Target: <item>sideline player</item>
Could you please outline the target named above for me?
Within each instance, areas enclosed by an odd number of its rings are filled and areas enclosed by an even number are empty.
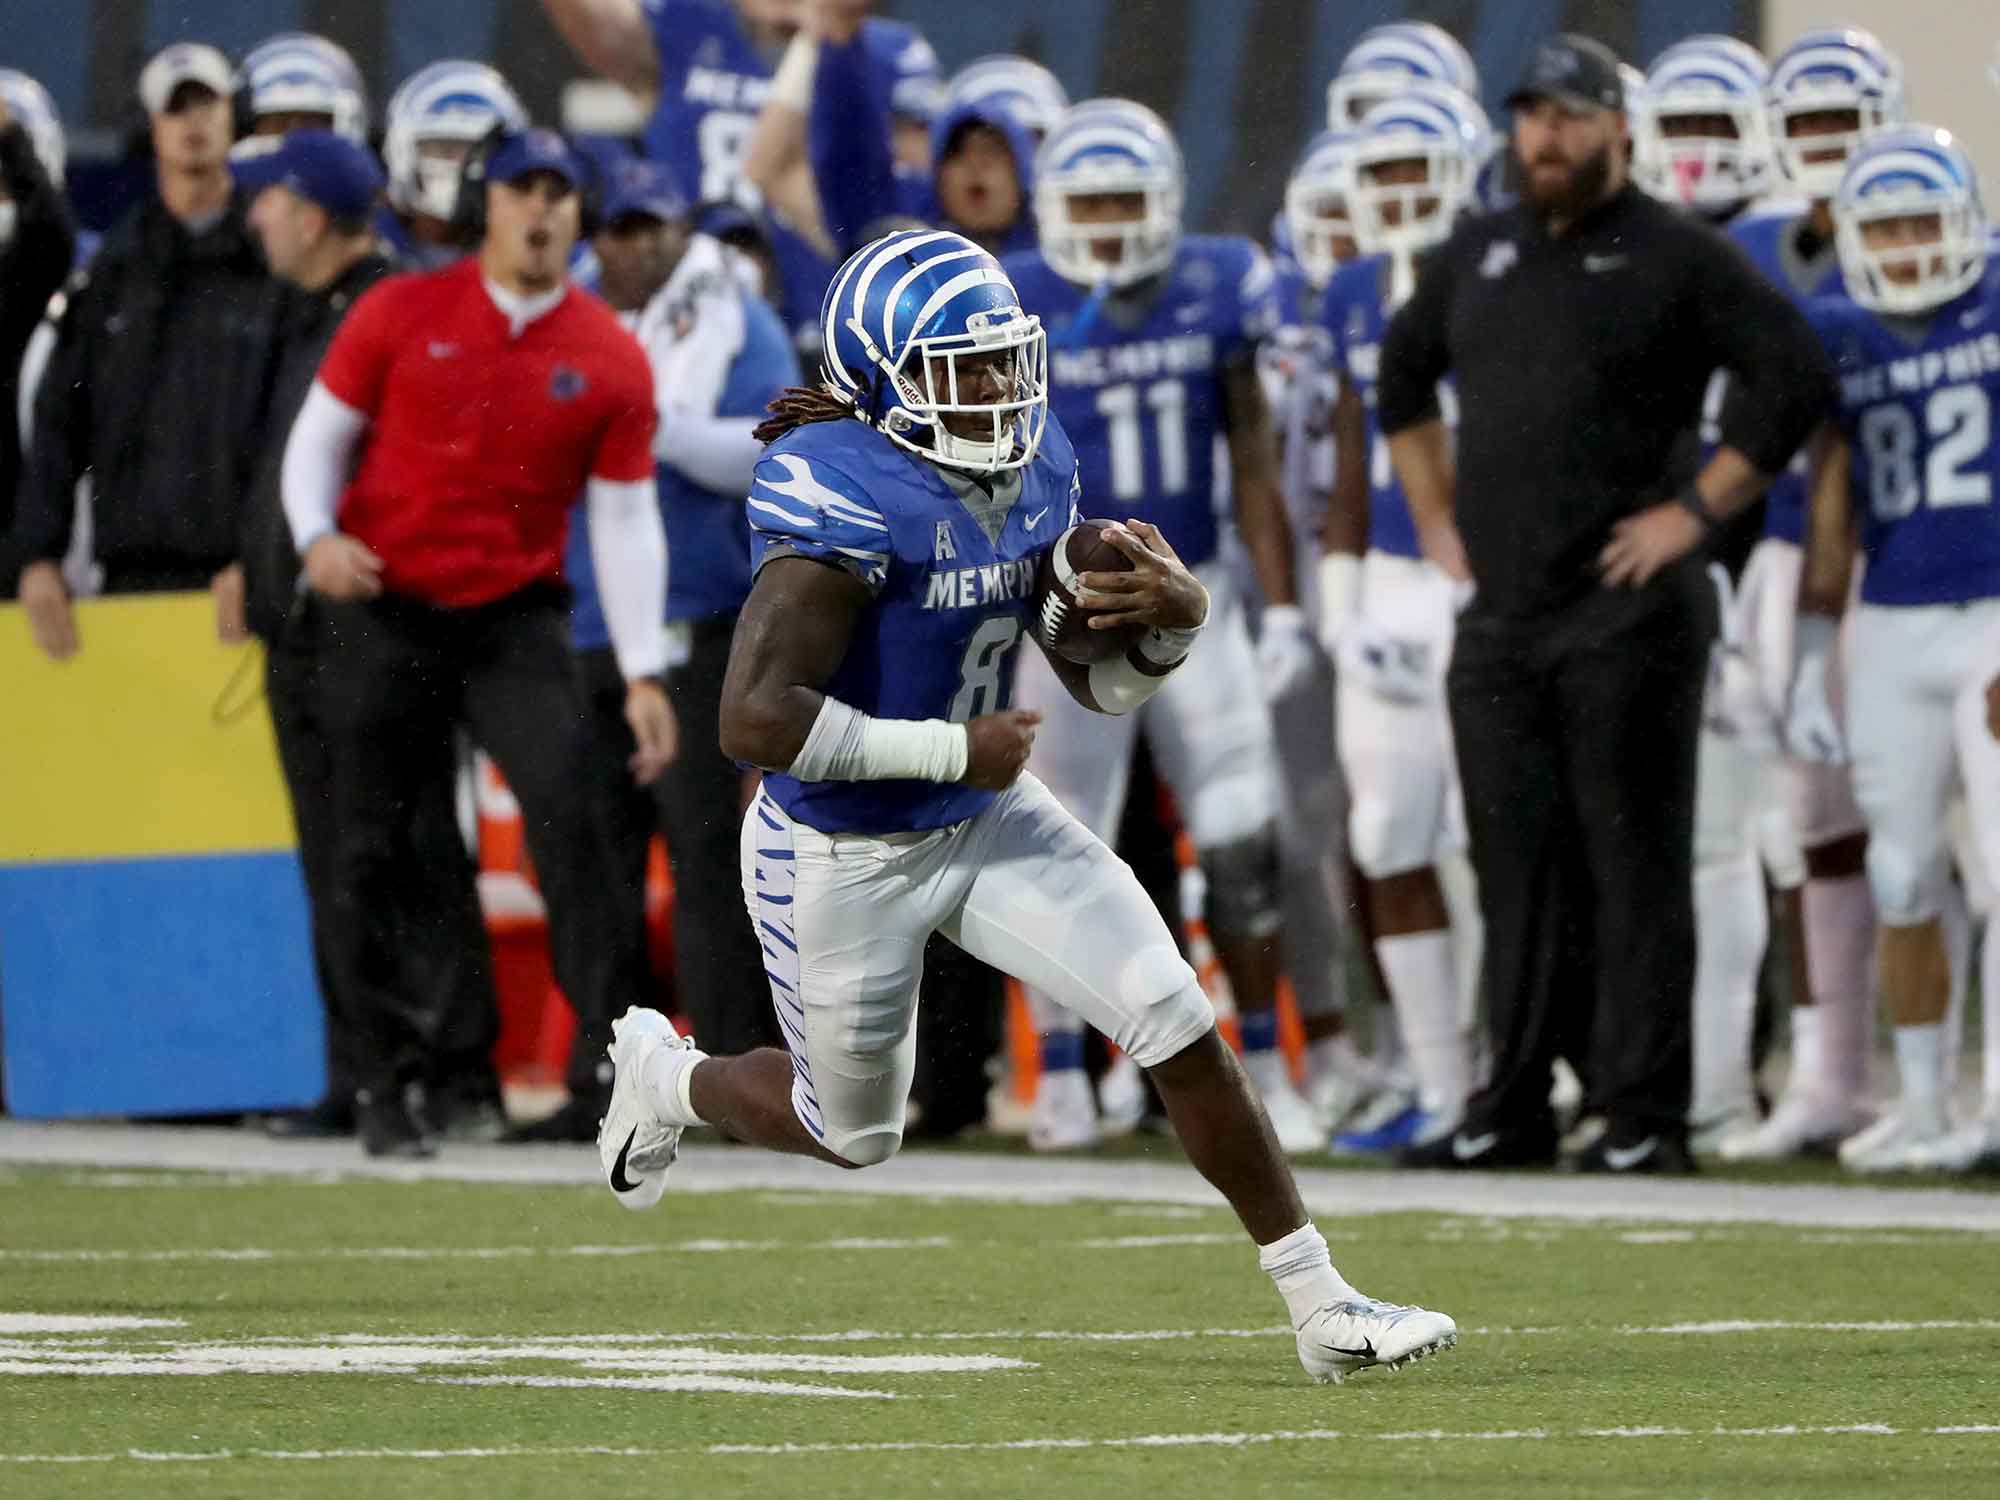
[[[1319,1150],[1325,1129],[1295,1090],[1276,1038],[1282,921],[1277,833],[1278,767],[1267,697],[1279,697],[1312,667],[1309,624],[1296,602],[1291,536],[1277,482],[1276,447],[1255,353],[1280,320],[1275,275],[1265,254],[1246,238],[1183,236],[1184,164],[1168,127],[1144,105],[1109,98],[1076,105],[1044,145],[1035,169],[1041,250],[1006,261],[1024,306],[1050,330],[1050,402],[1077,451],[1087,494],[1166,531],[1217,602],[1214,627],[1154,703],[1133,718],[1103,719],[1079,707],[1035,655],[1024,658],[1020,698],[1047,718],[1034,766],[1061,802],[1102,838],[1118,827],[1134,734],[1143,733],[1176,799],[1206,881],[1206,922],[1240,1013],[1245,1064],[1287,1151]],[[1031,1140],[1047,1146],[1086,1144],[1096,1129],[1075,1017],[1036,1001],[1045,1063]],[[1217,439],[1226,439],[1237,524],[1266,602],[1256,648],[1219,556],[1219,530],[1213,506]]]
[[[387,204],[378,216],[378,233],[404,266],[431,270],[454,261],[469,249],[454,221],[466,162],[480,142],[499,126],[513,133],[527,129],[527,115],[514,91],[497,71],[482,63],[454,59],[431,63],[400,84],[387,105],[383,154],[388,176]]]
[[[1332,277],[1321,312],[1342,386],[1334,417],[1337,470],[1320,571],[1321,638],[1337,663],[1339,755],[1351,794],[1348,843],[1368,890],[1374,948],[1418,1085],[1418,1105],[1375,1128],[1336,1138],[1336,1147],[1368,1153],[1425,1144],[1458,1129],[1473,1082],[1466,976],[1477,971],[1479,925],[1472,901],[1449,907],[1439,866],[1466,846],[1444,681],[1453,635],[1455,592],[1451,578],[1424,556],[1374,411],[1378,352],[1389,318],[1414,285],[1414,258],[1443,239],[1472,198],[1477,172],[1490,148],[1490,127],[1478,104],[1447,84],[1412,83],[1363,117],[1354,151],[1351,207],[1356,239],[1365,253]]]
[[[1072,447],[1048,412],[1044,335],[996,260],[949,231],[900,231],[861,249],[838,272],[825,300],[822,386],[779,402],[748,502],[760,559],[732,656],[723,709],[724,751],[768,768],[743,830],[744,885],[791,1050],[708,1058],[656,1012],[632,1008],[617,1025],[615,1092],[598,1141],[608,1186],[635,1210],[658,1203],[684,1128],[707,1122],[760,1145],[854,1168],[885,1161],[901,1144],[922,948],[935,931],[1080,1010],[1150,1072],[1193,1162],[1236,1209],[1288,1306],[1301,1362],[1319,1380],[1449,1347],[1457,1332],[1447,1316],[1361,1297],[1339,1276],[1202,991],[1131,871],[1024,770],[1038,716],[1006,706],[1038,560],[1077,514],[1080,476]],[[1130,573],[1081,575],[1093,623],[1138,622],[1152,627],[1125,656],[1062,674],[1091,710],[1130,711],[1172,677],[1205,623],[1211,600],[1156,528],[1135,520],[1108,533],[1135,564]]]
[[[2000,265],[1989,264],[1989,231],[1971,162],[1947,131],[1912,124],[1871,134],[1854,151],[1831,205],[1847,299],[1818,299],[1809,310],[1839,372],[1838,431],[1823,437],[1813,483],[1789,732],[1796,749],[1837,759],[1842,739],[1829,697],[1835,634],[1848,597],[1857,530],[1867,562],[1846,642],[1846,729],[1855,793],[1868,824],[1867,877],[1879,914],[1879,984],[1892,1026],[1901,1091],[1896,1110],[1841,1144],[1840,1161],[1857,1172],[1971,1164],[1986,1152],[1993,1121],[1954,1134],[1950,1129],[1945,1027],[1951,986],[1943,908],[1951,883],[1948,808],[1962,787],[1985,859],[2000,845],[2000,749],[1986,729],[1986,691],[2000,653],[2000,518],[1993,507],[2000,471],[1991,418],[2000,392]],[[1988,943],[1982,979],[2000,994],[2000,944]]]
[[[1763,1124],[1722,1138],[1724,1160],[1771,1160],[1831,1148],[1870,1122],[1868,1077],[1874,1030],[1873,976],[1876,916],[1864,870],[1867,836],[1848,770],[1786,753],[1778,769],[1790,834],[1802,848],[1805,867],[1798,922],[1805,980],[1796,987],[1790,1020],[1792,1064],[1783,1094]],[[1807,31],[1773,59],[1767,91],[1769,130],[1783,196],[1735,218],[1728,231],[1771,281],[1796,302],[1844,294],[1831,204],[1850,154],[1866,133],[1904,120],[1902,65],[1871,34],[1854,28]],[[1740,579],[1738,608],[1746,657],[1768,722],[1782,723],[1792,668],[1806,510],[1806,456],[1802,453],[1773,483],[1766,498],[1764,531]]]

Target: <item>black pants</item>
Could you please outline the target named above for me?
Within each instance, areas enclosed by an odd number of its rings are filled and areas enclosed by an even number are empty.
[[[689,660],[671,671],[666,683],[679,728],[678,757],[649,789],[636,786],[626,763],[635,746],[623,715],[625,686],[610,649],[579,652],[576,661],[590,706],[592,779],[614,877],[617,946],[629,966],[632,944],[638,944],[642,971],[644,878],[648,843],[656,828],[664,834],[675,885],[675,997],[703,1050],[727,1056],[782,1042],[771,1006],[760,951],[744,905],[740,870],[741,772],[719,749],[720,697],[736,618],[732,612],[693,622]]]
[[[410,783],[415,798],[406,827],[413,857],[404,873],[412,884],[412,911],[396,918],[397,952],[410,971],[409,993],[435,1002],[421,1020],[425,1046],[424,1080],[429,1090],[462,1099],[499,1098],[490,1054],[499,1029],[490,956],[470,859],[457,822],[453,793],[455,758],[448,738],[434,747],[438,763]],[[315,964],[326,1024],[329,1100],[349,1101],[357,1084],[354,1008],[341,994],[336,933],[337,846],[334,807],[334,754],[319,700],[318,611],[323,607],[302,598],[266,652],[266,695],[291,803],[311,921]]]
[[[1467,1130],[1548,1131],[1550,1062],[1568,1056],[1586,1082],[1586,1108],[1627,1131],[1682,1130],[1691,1084],[1691,1009],[1695,962],[1692,855],[1699,715],[1714,617],[1713,593],[1698,566],[1684,563],[1642,592],[1598,591],[1558,616],[1523,623],[1469,613],[1460,623],[1447,683],[1471,845],[1485,923],[1485,984],[1495,1062],[1491,1083],[1471,1102]]]
[[[577,1012],[578,1034],[569,1072],[570,1090],[586,1096],[599,1088],[614,1006],[634,997],[615,991],[607,917],[611,878],[589,788],[589,730],[570,660],[566,602],[558,589],[536,588],[486,606],[449,611],[390,596],[365,604],[328,605],[322,616],[320,692],[333,764],[335,985],[352,1009],[356,1080],[364,1088],[387,1090],[422,1075],[430,995],[404,952],[409,923],[458,921],[454,911],[420,910],[435,878],[413,872],[420,856],[411,824],[449,782],[448,746],[459,724],[496,760],[522,810],[524,831],[549,918],[554,975]]]

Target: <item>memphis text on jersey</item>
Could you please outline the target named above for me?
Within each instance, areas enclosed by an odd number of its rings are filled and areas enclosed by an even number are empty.
[[[1033,588],[1039,553],[1028,557],[973,567],[930,572],[923,607],[927,610],[984,607],[1027,599]]]
[[[1216,359],[1213,335],[1203,332],[1110,345],[1065,349],[1050,348],[1052,380],[1061,385],[1075,386],[1203,372],[1213,369]]]
[[[1892,395],[1924,390],[1942,383],[1955,384],[1974,380],[2000,370],[2000,333],[1988,332],[1941,349],[1918,353],[1842,375],[1841,382],[1844,399],[1848,405],[1868,404]]]

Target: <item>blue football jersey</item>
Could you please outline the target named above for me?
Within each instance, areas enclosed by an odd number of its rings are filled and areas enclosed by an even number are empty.
[[[1860,308],[1844,297],[1815,300],[1806,310],[1835,363],[1839,386],[1839,421],[1853,449],[1853,483],[1867,563],[1861,597],[1870,604],[1911,606],[1955,603],[2000,596],[2000,514],[1993,501],[2000,486],[2000,448],[1994,413],[2000,406],[2000,263],[1995,263],[1979,284],[1922,320],[1888,319]]]
[[[756,567],[777,556],[800,555],[843,566],[875,594],[825,692],[874,718],[965,721],[1008,706],[1039,560],[1076,516],[1079,487],[1076,457],[1058,422],[1051,418],[1034,461],[1020,472],[1020,492],[993,537],[939,469],[857,420],[843,419],[800,426],[771,445],[757,466],[747,503]],[[913,780],[807,782],[771,773],[763,785],[789,816],[823,831],[882,833],[940,828],[975,816],[998,794],[966,786]]]
[[[1158,527],[1191,568],[1215,558],[1219,544],[1214,504],[1216,439],[1224,430],[1224,368],[1237,356],[1248,356],[1279,324],[1278,286],[1269,259],[1253,242],[1236,236],[1183,238],[1173,266],[1139,297],[1100,298],[1062,278],[1037,251],[1004,259],[1025,311],[1039,315],[1049,332],[1050,408],[1075,446],[1088,511],[1121,519],[1135,516]]]
[[[1793,234],[1806,205],[1791,199],[1754,209],[1733,220],[1726,230],[1764,275],[1802,307],[1815,298],[1844,296],[1844,285],[1831,242],[1809,261],[1799,255]],[[1767,493],[1764,534],[1796,544],[1803,544],[1807,479],[1805,454],[1801,451],[1774,481]],[[1720,422],[1724,395],[1722,378],[1718,375],[1705,402],[1702,437],[1705,458],[1720,441]]]
[[[1332,343],[1332,360],[1337,373],[1360,397],[1365,413],[1369,499],[1369,549],[1397,556],[1418,559],[1422,554],[1413,518],[1393,466],[1377,409],[1377,380],[1381,345],[1390,319],[1385,304],[1390,261],[1386,255],[1366,256],[1343,264],[1329,281],[1321,311],[1322,323]]]

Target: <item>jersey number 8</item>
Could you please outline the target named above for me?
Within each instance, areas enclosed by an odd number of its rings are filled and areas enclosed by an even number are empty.
[[[1022,625],[1018,616],[1010,615],[991,617],[982,622],[973,633],[962,659],[960,685],[950,704],[949,719],[961,724],[998,709],[1003,691],[1003,671],[1011,660],[1012,650],[1022,636]]]

